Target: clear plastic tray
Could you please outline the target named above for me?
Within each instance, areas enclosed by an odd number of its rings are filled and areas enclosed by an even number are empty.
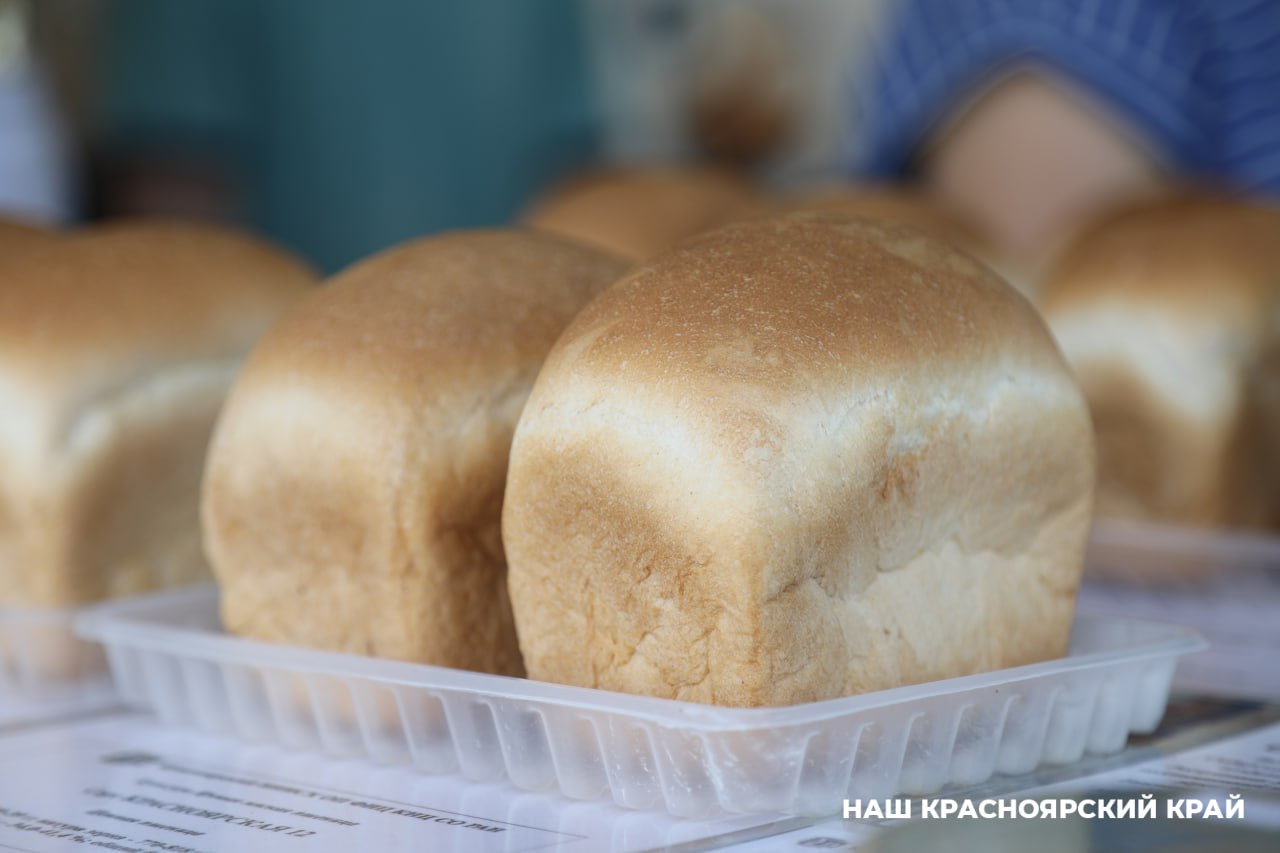
[[[1143,582],[1196,582],[1219,575],[1249,571],[1280,570],[1280,536],[1254,531],[1208,529],[1144,522],[1103,520],[1095,522],[1091,532],[1086,559],[1086,575],[1099,578]]]
[[[621,806],[696,817],[726,812],[786,811],[818,815],[838,812],[845,797],[879,797],[935,791],[947,784],[978,784],[997,772],[1022,774],[1044,762],[1063,763],[1121,749],[1130,733],[1154,730],[1163,713],[1177,657],[1205,645],[1194,631],[1149,623],[1114,620],[1077,622],[1070,656],[1062,660],[858,696],[782,708],[748,709],[722,708],[246,641],[220,632],[216,591],[206,587],[103,606],[78,620],[79,632],[104,644],[116,683],[125,701],[153,709],[166,722],[290,747],[414,766],[427,773],[457,772],[474,781],[507,779],[525,790],[555,789],[580,800],[611,798]]]
[[[84,610],[77,608],[55,609],[35,609],[0,606],[0,694],[12,691],[28,694],[63,691],[85,680],[106,679],[106,664],[100,647],[78,637],[74,630],[74,619]]]

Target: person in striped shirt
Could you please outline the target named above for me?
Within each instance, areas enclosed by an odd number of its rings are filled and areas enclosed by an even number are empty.
[[[1112,203],[1154,191],[1172,179],[1214,183],[1236,191],[1280,195],[1280,2],[1269,0],[903,0],[890,8],[888,21],[857,84],[854,134],[862,143],[849,157],[852,172],[878,178],[914,178],[932,188],[1014,257],[1034,265],[1091,214]]]

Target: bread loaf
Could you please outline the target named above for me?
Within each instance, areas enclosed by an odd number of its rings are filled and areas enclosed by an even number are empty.
[[[531,678],[736,707],[811,701],[1036,661],[1064,653],[1093,496],[1093,449],[1086,406],[1040,318],[1025,300],[975,261],[909,228],[830,214],[794,214],[725,226],[637,267],[580,314],[554,347],[525,409],[513,445],[503,524],[519,643]]]
[[[1099,467],[1098,515],[1105,517],[1166,521],[1186,524],[1265,527],[1280,524],[1280,322],[1280,210],[1254,203],[1200,194],[1186,194],[1122,211],[1095,225],[1066,252],[1049,280],[1042,298],[1043,310],[1090,403],[1098,439]]]
[[[209,577],[199,546],[198,495],[207,441],[220,406],[244,355],[276,316],[314,280],[310,272],[291,256],[244,235],[212,227],[152,222],[102,226],[61,238],[0,267],[0,604],[51,606],[76,604]]]
[[[633,260],[649,257],[705,230],[739,217],[759,200],[746,182],[730,173],[709,169],[652,169],[622,170],[585,175],[554,190],[531,209],[524,219],[531,227],[584,242]]]
[[[496,231],[454,233],[401,246],[355,265],[290,312],[262,341],[234,389],[213,444],[204,489],[205,544],[221,588],[223,620],[228,629],[254,639],[508,674],[522,671],[506,591],[499,523],[511,433],[546,352],[576,311],[622,272],[624,261],[547,235]]]

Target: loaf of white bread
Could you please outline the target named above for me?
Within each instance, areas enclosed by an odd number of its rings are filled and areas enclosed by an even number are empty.
[[[685,167],[654,167],[596,172],[582,175],[557,186],[536,202],[523,218],[526,224],[535,229],[564,236],[636,261],[673,247],[685,239],[756,210],[763,202],[747,182],[733,173],[711,168]]]
[[[1280,209],[1209,195],[1185,194],[1121,211],[1097,224],[1067,250],[1041,296],[1043,311],[1089,400],[1097,436],[1099,464],[1098,516],[1207,525],[1270,527],[1280,523],[1280,270]]]
[[[0,265],[0,605],[60,606],[92,601],[209,577],[201,552],[198,520],[199,488],[207,442],[222,401],[245,354],[280,312],[314,281],[310,270],[287,254],[242,234],[206,226],[140,222],[97,227],[51,240]]]
[[[1095,461],[1086,403],[1038,314],[1014,289],[967,256],[909,228],[831,214],[794,214],[731,224],[638,266],[579,314],[552,350],[521,418],[513,443],[503,522],[512,603],[528,676],[555,682],[731,706],[770,706],[824,699],[1053,658],[1066,650],[1092,501]]]
[[[220,419],[206,472],[203,513],[206,547],[221,588],[223,623],[230,631],[259,640],[507,674],[522,672],[508,601],[499,526],[511,434],[545,354],[573,315],[626,268],[624,260],[547,235],[518,231],[457,232],[404,245],[363,261],[340,275],[288,313],[255,350]]]

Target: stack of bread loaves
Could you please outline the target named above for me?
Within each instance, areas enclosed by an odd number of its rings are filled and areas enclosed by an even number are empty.
[[[1126,210],[1102,221],[1066,252],[1043,294],[1043,310],[1090,403],[1099,444],[1099,516],[1201,525],[1276,526],[1280,519],[1280,375],[1280,210],[1232,199],[1201,195],[1183,195]]]
[[[73,605],[208,576],[199,548],[198,495],[205,448],[220,406],[244,355],[277,315],[314,280],[309,271],[294,259],[249,237],[213,228],[178,224],[136,223],[97,227],[68,236],[39,238],[42,246],[25,249],[0,266],[0,605],[34,607]]]
[[[846,695],[1051,658],[1065,652],[1092,503],[1094,472],[1092,435],[1084,400],[1038,314],[1016,291],[969,257],[907,227],[831,214],[803,213],[731,224],[640,265],[580,313],[550,353],[514,435],[503,520],[511,598],[524,661],[533,679],[735,706],[779,705]]]

